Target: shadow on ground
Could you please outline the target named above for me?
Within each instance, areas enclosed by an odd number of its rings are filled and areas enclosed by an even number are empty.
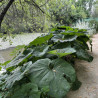
[[[93,62],[89,63],[84,61],[76,61],[76,65],[75,65],[78,78],[82,83],[81,88],[80,86],[79,90],[75,91],[71,91],[68,93],[67,98],[98,98],[98,34],[94,35],[94,36],[92,40],[93,40],[93,52],[90,54],[92,54],[94,58]]]

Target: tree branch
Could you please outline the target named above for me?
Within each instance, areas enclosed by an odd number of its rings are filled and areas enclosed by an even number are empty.
[[[33,0],[31,1],[34,3],[35,7],[37,7],[41,12],[45,14],[49,17],[51,18],[51,16],[50,16],[43,11],[37,3]]]
[[[10,7],[15,0],[10,0],[2,12],[1,11],[0,18],[0,28],[1,30],[1,25],[5,15],[6,15],[7,12]]]
[[[50,1],[48,0],[44,3],[45,4],[38,6],[41,7],[45,5]]]
[[[32,1],[33,5],[37,8],[44,14],[45,14],[49,17],[51,18],[51,16],[50,16],[43,11],[37,3],[33,0]],[[24,1],[28,3],[31,4],[31,2],[27,0]]]

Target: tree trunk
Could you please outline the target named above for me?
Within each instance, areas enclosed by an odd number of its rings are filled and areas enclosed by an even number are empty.
[[[1,30],[1,25],[5,15],[6,15],[7,12],[10,7],[15,0],[10,0],[0,15],[0,28]]]

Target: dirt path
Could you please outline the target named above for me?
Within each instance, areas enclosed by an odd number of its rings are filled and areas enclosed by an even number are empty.
[[[82,82],[82,85],[79,90],[70,92],[68,95],[68,98],[98,98],[98,34],[97,34],[95,35],[94,36],[92,40],[93,40],[93,50],[92,54],[94,58],[93,62],[89,63],[84,61],[77,61],[76,65],[77,69],[76,67],[78,79]]]
[[[7,48],[7,49],[0,50],[0,54],[2,57],[3,59],[4,57],[4,61],[10,60],[14,57],[10,55],[12,51],[14,48],[12,46],[11,48]],[[1,61],[1,57],[0,59]]]

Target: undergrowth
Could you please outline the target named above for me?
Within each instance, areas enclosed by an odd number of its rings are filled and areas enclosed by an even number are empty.
[[[76,90],[80,87],[81,83],[79,82],[77,78],[76,73],[74,66],[74,63],[75,59],[79,59],[84,60],[90,62],[94,59],[93,58],[90,54],[88,54],[87,50],[89,50],[87,43],[91,39],[87,36],[86,32],[87,34],[86,30],[82,29],[74,29],[70,27],[66,26],[59,26],[61,27],[56,27],[51,30],[51,32],[46,35],[42,35],[39,37],[38,37],[28,45],[24,48],[23,52],[20,53],[9,62],[8,62],[2,65],[5,66],[6,70],[0,77],[0,98],[62,98],[71,90]]]

